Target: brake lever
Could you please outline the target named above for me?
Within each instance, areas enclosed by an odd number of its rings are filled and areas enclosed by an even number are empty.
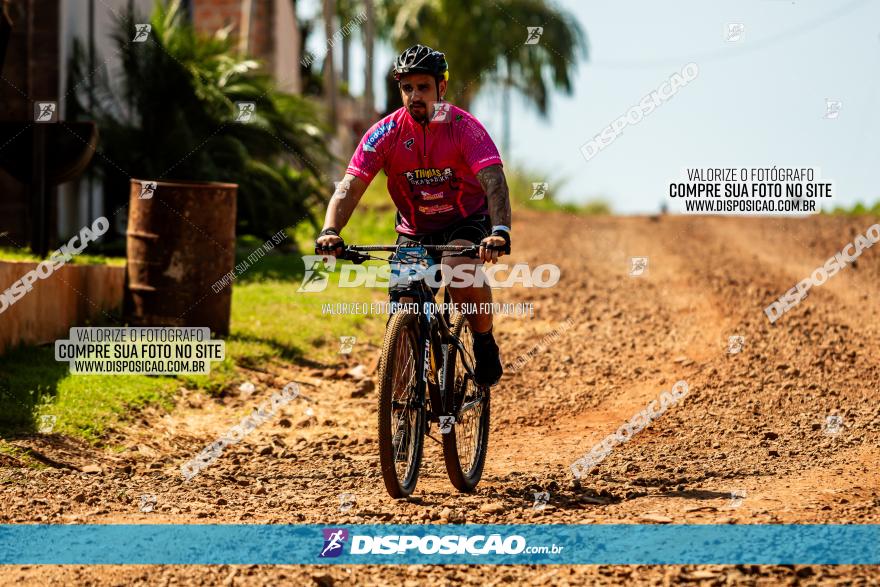
[[[345,249],[342,256],[339,258],[350,261],[354,264],[362,264],[366,261],[370,260],[369,256],[353,250]]]
[[[473,245],[473,246],[461,249],[456,253],[448,255],[454,257],[479,258],[479,245]]]
[[[474,245],[468,249],[463,252],[464,256],[475,259],[479,257],[479,251],[480,245]]]

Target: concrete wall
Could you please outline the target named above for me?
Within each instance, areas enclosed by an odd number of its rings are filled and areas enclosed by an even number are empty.
[[[87,321],[100,321],[118,325],[102,312],[110,313],[120,308],[122,304],[125,266],[75,265],[68,264],[52,273],[48,278],[35,281],[31,291],[0,313],[0,354],[20,344],[32,345],[52,342],[59,338],[67,338],[71,326],[86,325]],[[25,274],[36,267],[37,263],[0,261],[0,292],[4,291]]]

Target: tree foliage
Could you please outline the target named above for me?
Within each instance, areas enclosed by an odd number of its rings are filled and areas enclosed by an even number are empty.
[[[70,113],[98,121],[101,140],[94,162],[103,179],[109,206],[117,207],[127,201],[129,179],[220,181],[239,183],[237,231],[266,237],[309,216],[309,207],[331,186],[323,186],[324,171],[333,159],[326,147],[327,129],[323,127],[318,106],[307,99],[279,91],[257,61],[237,54],[228,28],[209,36],[198,34],[188,22],[178,0],[157,3],[149,21],[153,29],[145,42],[133,42],[136,22],[146,22],[129,13],[119,21],[112,35],[122,65],[118,72],[101,67],[94,74],[93,107],[89,110],[87,61],[81,45],[75,47],[72,61]],[[255,113],[250,123],[237,122],[238,102],[255,102]]]
[[[524,96],[543,116],[549,112],[549,95],[554,88],[570,95],[573,90],[572,78],[579,60],[587,55],[585,35],[574,16],[544,0],[497,0],[490,2],[473,2],[469,0],[387,0],[381,4],[389,26],[379,28],[399,51],[418,42],[444,52],[450,64],[449,100],[467,109],[478,92],[488,84],[509,84]],[[537,43],[526,45],[527,27],[544,27]]]

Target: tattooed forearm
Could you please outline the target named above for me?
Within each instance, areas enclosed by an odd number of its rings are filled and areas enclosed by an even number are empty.
[[[511,210],[509,192],[504,173],[501,165],[491,165],[481,170],[477,173],[477,177],[481,185],[487,196],[490,215],[493,225],[498,225],[511,226]]]

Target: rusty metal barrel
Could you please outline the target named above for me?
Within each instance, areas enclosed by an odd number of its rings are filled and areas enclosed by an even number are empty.
[[[208,182],[158,181],[131,179],[127,240],[127,265],[123,312],[126,322],[135,326],[189,326],[208,327],[217,334],[228,334],[231,308],[231,283],[224,281],[225,287],[216,287],[217,282],[234,269],[236,201],[237,184]]]

